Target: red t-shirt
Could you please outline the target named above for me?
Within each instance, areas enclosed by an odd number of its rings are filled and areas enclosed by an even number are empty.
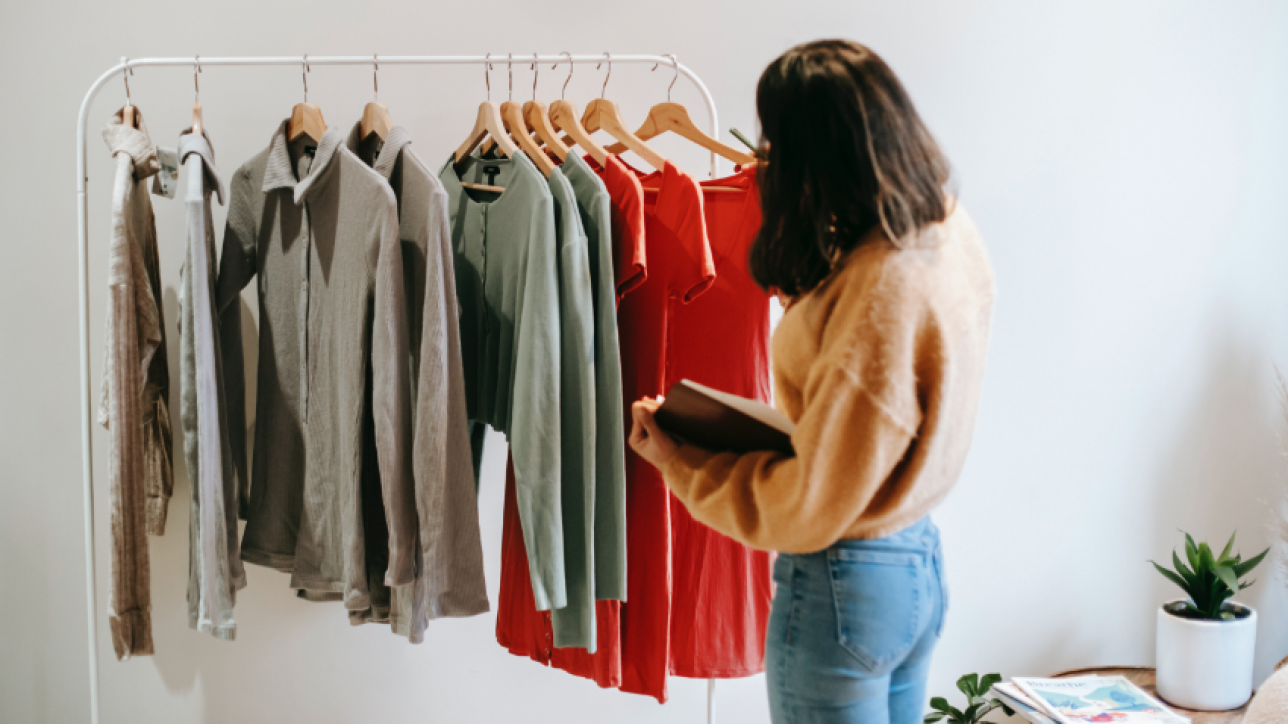
[[[718,190],[704,192],[705,223],[716,268],[716,283],[698,299],[675,310],[670,319],[668,388],[684,378],[730,393],[768,403],[771,399],[769,295],[752,280],[748,266],[749,251],[762,221],[754,166],[728,178],[703,182],[703,186],[743,189],[742,193]],[[693,678],[733,678],[749,676],[763,670],[764,638],[772,601],[772,554],[747,547],[694,520],[681,502],[671,496],[672,571],[673,585],[670,654],[670,673]],[[652,175],[642,180],[646,188],[652,184]]]
[[[553,649],[548,615],[535,611],[512,491],[514,479],[508,471],[503,539],[501,591],[498,606],[497,639],[509,651],[631,693],[650,695],[663,702],[667,699],[666,679],[670,667],[671,555],[670,496],[658,471],[628,448],[626,454],[627,494],[627,602],[602,601],[597,603],[598,652],[589,655],[584,649]],[[608,187],[614,214],[615,267],[619,286],[618,330],[621,349],[623,392],[629,429],[629,404],[643,397],[663,394],[669,375],[670,320],[678,308],[701,295],[715,281],[715,267],[706,234],[702,194],[695,180],[670,163],[652,179],[658,193],[647,195],[625,165],[612,158],[605,169],[594,165]],[[643,210],[642,237],[637,236],[641,226],[634,208]],[[623,295],[623,282],[635,284]]]

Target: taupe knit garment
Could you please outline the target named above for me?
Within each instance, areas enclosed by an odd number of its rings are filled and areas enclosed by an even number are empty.
[[[217,290],[233,452],[240,473],[245,470],[244,368],[240,318],[240,290],[256,278],[260,310],[254,470],[241,559],[292,573],[290,585],[306,597],[328,599],[340,593],[349,611],[371,607],[364,542],[363,467],[376,457],[390,537],[387,585],[407,585],[415,579],[416,515],[411,459],[411,397],[404,280],[396,201],[387,183],[344,146],[339,131],[328,129],[312,151],[293,160],[288,152],[286,121],[276,130],[269,147],[244,164],[234,175]],[[364,440],[364,416],[373,418],[372,441]]]
[[[216,255],[211,205],[212,195],[223,205],[228,195],[214,162],[214,153],[207,136],[187,130],[180,135],[178,151],[187,175],[186,199],[188,234],[187,254],[180,276],[180,425],[183,432],[184,457],[190,484],[188,611],[189,627],[223,640],[234,640],[236,629],[233,613],[236,591],[246,586],[246,576],[239,556],[235,472],[228,443],[224,382],[214,299]]]
[[[383,585],[382,570],[370,570],[383,546],[381,525],[369,515],[366,541],[373,607],[365,611],[351,611],[352,623],[388,621],[394,632],[421,644],[429,618],[473,616],[488,611],[472,454],[468,431],[456,293],[446,195],[441,183],[411,148],[410,134],[396,125],[383,141],[375,134],[364,140],[356,123],[346,141],[347,147],[388,181],[399,205],[414,401],[414,473],[420,544],[416,553],[417,573],[414,583],[391,591]],[[373,470],[369,465],[363,481],[365,501],[381,491],[380,480],[370,480]]]
[[[145,180],[159,171],[155,150],[138,109],[138,129],[122,124],[123,110],[116,113],[102,133],[116,163],[112,205],[112,236],[109,249],[108,301],[104,379],[98,421],[110,430],[111,576],[109,619],[116,658],[153,654],[150,615],[150,575],[148,546],[145,533],[163,535],[172,487],[170,422],[168,416],[168,381],[155,222]]]

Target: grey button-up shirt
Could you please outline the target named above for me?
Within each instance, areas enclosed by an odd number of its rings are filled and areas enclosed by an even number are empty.
[[[374,135],[365,140],[360,137],[360,124],[355,124],[345,144],[388,182],[399,202],[399,221],[402,244],[415,409],[414,471],[419,532],[417,575],[413,585],[398,587],[391,595],[371,577],[375,610],[357,613],[358,620],[381,620],[381,598],[391,607],[388,616],[393,631],[416,643],[422,643],[427,622],[430,618],[470,616],[488,611],[474,473],[467,424],[464,377],[460,349],[459,310],[456,294],[446,194],[441,183],[411,148],[411,138],[404,128],[395,125],[383,141]],[[379,545],[379,531],[368,528],[367,546]],[[379,482],[363,481],[368,489],[380,490]]]
[[[179,137],[178,151],[188,179],[186,196],[188,244],[180,282],[180,422],[190,490],[188,607],[190,627],[224,640],[234,640],[236,628],[233,612],[236,591],[246,586],[246,576],[239,556],[235,472],[228,442],[224,384],[215,302],[216,253],[211,207],[212,195],[223,205],[228,195],[214,162],[214,153],[206,134],[195,135],[190,128]]]
[[[240,471],[245,471],[243,388],[244,383],[239,291],[254,278],[258,278],[260,328],[254,473],[242,551],[243,560],[292,572],[291,586],[308,594],[342,593],[347,609],[360,610],[370,607],[363,529],[362,468],[377,457],[390,540],[387,585],[406,585],[414,580],[416,527],[411,460],[410,360],[396,199],[386,182],[344,146],[339,131],[327,130],[311,157],[304,153],[294,165],[287,148],[287,122],[282,122],[267,149],[243,165],[234,177],[217,289],[234,455]],[[363,419],[372,415],[374,441],[364,446]]]
[[[513,158],[485,159],[470,155],[458,170],[450,157],[438,174],[448,196],[456,286],[461,308],[460,330],[469,419],[488,424],[508,435],[515,474],[517,506],[523,529],[536,609],[549,610],[567,605],[561,499],[560,356],[559,296],[553,203],[547,181],[527,157],[517,153]],[[466,189],[461,181],[502,186],[503,194]]]

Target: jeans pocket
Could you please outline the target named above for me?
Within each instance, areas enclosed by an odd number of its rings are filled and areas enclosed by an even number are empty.
[[[926,558],[924,554],[907,551],[832,549],[827,554],[836,619],[838,643],[855,658],[867,673],[880,676],[892,670],[911,652],[925,626],[927,611]]]

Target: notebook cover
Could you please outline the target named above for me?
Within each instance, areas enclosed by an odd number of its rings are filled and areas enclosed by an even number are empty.
[[[671,387],[663,403],[655,414],[655,420],[661,429],[686,443],[712,451],[744,453],[769,450],[794,456],[790,438],[792,425],[783,415],[764,403],[723,393],[686,379]]]

